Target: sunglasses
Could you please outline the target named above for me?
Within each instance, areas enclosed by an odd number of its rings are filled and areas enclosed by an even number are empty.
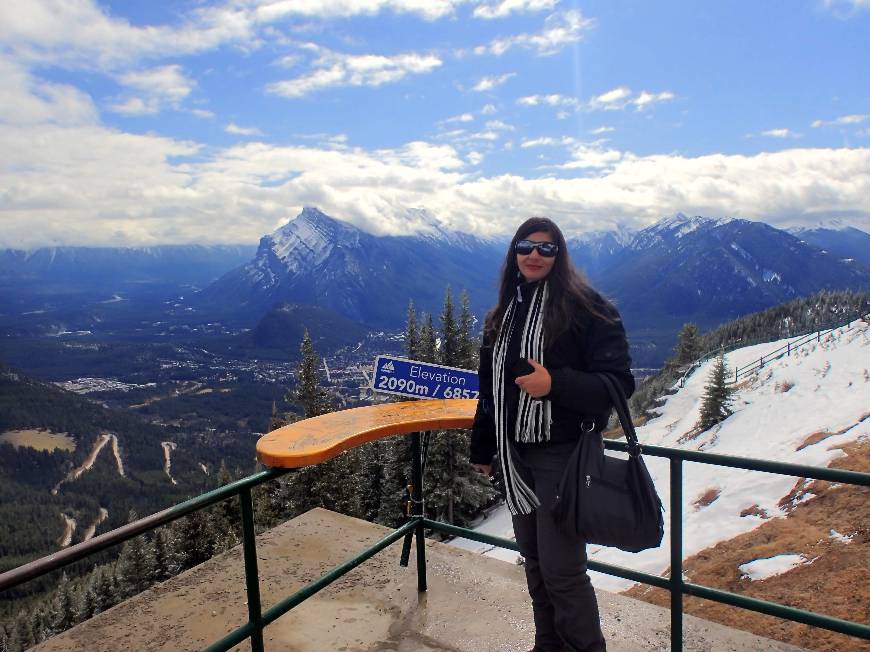
[[[521,240],[515,243],[515,253],[519,255],[530,255],[535,248],[541,256],[546,258],[553,257],[557,254],[559,248],[556,243],[548,242],[537,242],[529,240]]]

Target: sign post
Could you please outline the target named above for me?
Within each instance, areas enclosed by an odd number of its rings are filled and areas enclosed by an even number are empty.
[[[477,399],[479,394],[479,381],[477,373],[472,371],[381,354],[376,359],[371,384],[372,391],[407,397],[441,399]]]

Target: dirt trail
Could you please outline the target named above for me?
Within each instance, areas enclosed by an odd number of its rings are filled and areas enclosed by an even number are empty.
[[[112,447],[119,474],[125,478],[125,473],[120,453],[117,436],[109,433],[103,433],[97,439],[91,452],[82,465],[73,470],[51,490],[51,495],[57,495],[62,484],[76,480],[85,472],[91,469],[101,451],[109,441],[112,441]]]
[[[62,548],[69,546],[76,528],[77,524],[76,520],[63,513],[60,514],[64,522],[65,531],[59,543]]]
[[[164,470],[173,485],[177,485],[176,481],[172,476],[170,472],[171,468],[171,452],[177,449],[177,444],[174,442],[162,442],[161,445],[164,452]]]
[[[93,537],[95,533],[97,527],[108,518],[109,513],[107,509],[100,507],[99,514],[95,521],[85,530],[83,537],[83,541],[87,541]]]

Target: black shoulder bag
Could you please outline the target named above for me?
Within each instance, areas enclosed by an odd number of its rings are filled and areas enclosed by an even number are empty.
[[[619,383],[608,373],[597,373],[607,388],[628,442],[629,456],[628,460],[605,455],[599,437],[581,433],[580,441],[571,456],[558,488],[553,510],[555,519],[565,531],[578,535],[588,542],[635,552],[660,546],[663,536],[663,506],[641,455],[641,449],[630,416],[627,401]]]

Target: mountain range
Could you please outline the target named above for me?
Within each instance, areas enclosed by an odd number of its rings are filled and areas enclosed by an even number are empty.
[[[432,219],[427,232],[405,236],[377,236],[308,206],[296,218],[261,239],[258,247],[163,247],[132,249],[53,248],[28,253],[9,250],[0,253],[0,296],[18,298],[7,302],[12,317],[38,300],[29,292],[22,294],[20,288],[53,289],[53,297],[63,296],[62,287],[91,292],[103,304],[151,288],[157,298],[173,297],[176,319],[225,322],[263,334],[288,319],[286,305],[297,306],[291,314],[305,314],[298,306],[318,307],[317,323],[335,322],[337,330],[352,330],[351,323],[360,327],[398,329],[404,325],[409,300],[419,311],[439,315],[447,287],[468,292],[472,311],[481,318],[494,301],[507,238],[482,238],[442,228]],[[760,222],[733,218],[718,219],[677,214],[641,230],[622,229],[582,234],[568,239],[569,254],[595,287],[615,301],[626,322],[637,364],[656,367],[667,355],[677,329],[691,320],[705,330],[735,317],[825,289],[865,289],[870,287],[870,234],[842,225],[787,231]],[[77,316],[78,323],[107,318],[105,305]]]
[[[678,214],[644,229],[597,232],[569,239],[568,244],[574,263],[586,273],[593,284],[616,302],[624,317],[638,361],[660,362],[680,325],[691,320],[703,328],[822,289],[870,287],[870,269],[856,259],[855,250],[870,249],[870,235],[856,229],[843,232],[823,228],[797,236],[760,222],[738,219],[716,219]],[[190,300],[197,309],[258,319],[277,303],[316,305],[356,321],[377,326],[402,327],[408,302],[413,299],[418,309],[438,314],[446,287],[468,290],[474,312],[481,317],[494,300],[498,275],[507,241],[463,235],[460,241],[442,233],[438,236],[374,236],[312,208],[307,208],[295,219],[262,240],[253,260],[228,273]],[[826,250],[812,243],[825,241]]]

